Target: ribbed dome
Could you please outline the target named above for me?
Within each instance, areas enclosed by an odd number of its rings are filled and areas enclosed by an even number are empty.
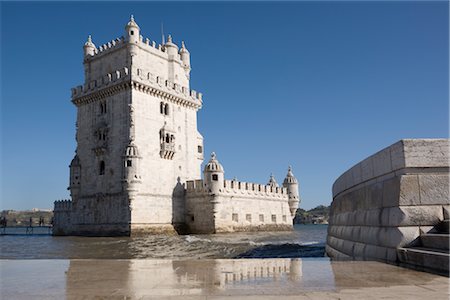
[[[75,155],[71,162],[70,166],[79,166],[80,164],[79,158],[78,155]]]
[[[88,39],[84,45],[88,47],[92,47],[95,48],[95,44],[92,42],[92,38],[90,34],[88,37]]]
[[[132,16],[131,14],[130,21],[127,23],[126,28],[133,27],[140,29],[139,28],[139,27],[135,21],[134,18],[133,14]]]
[[[125,156],[127,156],[138,157],[139,155],[138,149],[136,145],[135,146],[132,142],[126,147],[125,152]]]
[[[284,180],[284,184],[297,183],[298,183],[298,182],[293,173],[292,174],[292,170],[291,166],[290,167],[289,165],[288,172],[285,179]]]
[[[168,38],[168,39],[164,46],[167,47],[173,47],[177,49],[178,51],[178,47],[174,42],[173,44],[172,37],[169,33]]]
[[[189,53],[189,52],[186,48],[184,42],[185,41],[182,41],[182,45],[179,51],[180,55],[182,53]]]
[[[279,187],[278,183],[276,181],[274,176],[273,175],[272,173],[269,180],[270,181],[266,184],[269,186],[274,187]]]
[[[205,165],[204,172],[224,172],[222,165],[219,162],[216,158],[216,154],[213,152],[212,151],[210,161]]]

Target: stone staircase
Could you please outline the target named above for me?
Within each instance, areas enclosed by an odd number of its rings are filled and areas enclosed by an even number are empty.
[[[435,226],[433,230],[428,233],[421,234],[416,245],[409,247],[399,248],[397,252],[400,265],[416,269],[439,274],[449,276],[449,264],[450,260],[449,241],[450,235],[449,231],[450,227],[450,219],[445,219]]]

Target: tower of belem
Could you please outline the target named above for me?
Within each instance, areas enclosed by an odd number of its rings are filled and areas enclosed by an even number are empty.
[[[292,220],[299,203],[297,182],[290,169],[282,187],[271,181],[266,186],[225,180],[223,168],[214,154],[204,169],[204,180],[201,180],[201,167],[204,158],[203,136],[197,131],[197,112],[202,106],[202,94],[190,89],[190,54],[183,41],[179,48],[169,35],[167,41],[160,44],[143,37],[135,20],[132,16],[125,28],[125,35],[98,47],[93,42],[90,35],[83,48],[85,84],[72,89],[72,102],[77,108],[76,136],[77,146],[75,155],[70,165],[70,189],[71,200],[55,201],[54,235],[128,235],[138,233],[162,233],[191,232],[208,233],[243,230],[284,230],[292,228]]]

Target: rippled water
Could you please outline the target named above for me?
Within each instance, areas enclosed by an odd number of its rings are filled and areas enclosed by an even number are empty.
[[[126,237],[55,237],[43,234],[27,235],[5,235],[0,237],[0,258],[6,259],[11,258],[67,258],[71,259],[80,258],[108,258],[119,259],[142,258],[169,258],[173,259],[192,258],[238,258],[245,257],[249,258],[278,257],[319,257],[324,256],[324,248],[327,231],[327,225],[296,225],[293,232],[252,232],[225,234],[203,235],[164,236]]]

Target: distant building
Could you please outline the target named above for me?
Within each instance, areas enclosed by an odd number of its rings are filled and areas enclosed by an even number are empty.
[[[190,54],[183,41],[180,49],[169,36],[166,43],[159,45],[141,36],[139,27],[132,17],[125,28],[125,37],[118,38],[98,47],[94,45],[90,36],[84,46],[85,84],[72,89],[72,101],[77,107],[76,154],[70,165],[70,189],[71,200],[56,201],[54,208],[54,235],[128,235],[136,233],[168,233],[172,232],[209,233],[254,230],[288,230],[292,228],[292,221],[299,203],[298,183],[290,168],[281,188],[272,176],[267,185],[248,183],[224,179],[224,170],[214,153],[204,169],[201,181],[201,167],[204,157],[203,136],[197,131],[197,112],[202,106],[202,94],[190,89]]]

